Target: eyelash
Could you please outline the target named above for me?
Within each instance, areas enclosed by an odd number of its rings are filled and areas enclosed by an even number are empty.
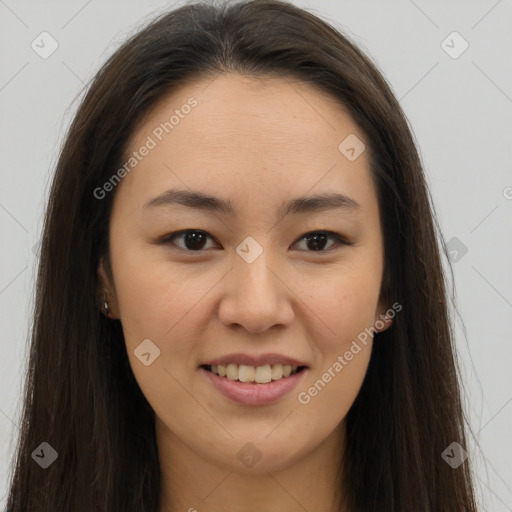
[[[311,231],[306,233],[299,238],[298,241],[302,240],[309,236],[317,234],[323,234],[335,240],[337,242],[327,249],[323,249],[316,251],[305,251],[312,253],[325,253],[330,252],[337,247],[345,245],[348,246],[354,245],[354,242],[350,242],[337,233],[331,231],[321,230],[316,231]],[[200,233],[206,235],[209,239],[215,240],[206,232],[199,229],[189,229],[171,233],[164,237],[161,241],[162,244],[172,244],[173,239],[180,237],[189,233]],[[194,252],[199,253],[209,249],[191,250],[183,247],[177,246],[178,248],[188,252]]]

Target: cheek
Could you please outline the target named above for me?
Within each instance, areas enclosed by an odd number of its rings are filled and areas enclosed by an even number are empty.
[[[318,435],[326,435],[334,430],[346,416],[358,395],[366,374],[372,350],[372,342],[370,341],[365,345],[359,343],[357,347],[350,345],[353,349],[345,351],[339,351],[326,359],[324,366],[316,371],[310,380],[298,392],[297,399],[300,407],[304,409],[309,421],[315,425],[313,431]],[[346,357],[349,353],[350,360]]]
[[[364,331],[372,326],[378,294],[378,286],[363,287],[349,280],[341,280],[328,287],[324,287],[317,297],[312,297],[312,304],[317,308],[315,312],[321,320],[314,336],[315,344],[313,348],[316,353],[315,364],[309,377],[297,392],[298,408],[304,410],[315,436],[325,435],[335,429],[349,411],[358,394],[366,374],[372,350],[372,338]]]
[[[120,318],[127,335],[127,343],[132,342],[139,338],[152,338],[160,341],[180,328],[184,319],[188,320],[193,314],[194,308],[204,294],[204,289],[211,279],[204,274],[198,278],[179,268],[173,267],[164,259],[156,259],[149,249],[132,247],[128,250],[128,244],[119,243],[118,247],[112,249],[113,268]]]
[[[164,418],[169,414],[169,404],[179,404],[191,421],[205,422],[196,404],[185,390],[191,370],[195,368],[191,356],[198,338],[195,334],[201,330],[200,313],[201,299],[204,295],[204,290],[199,286],[194,286],[194,279],[178,271],[164,273],[168,263],[145,258],[140,255],[125,253],[114,270],[119,311],[127,352],[134,375],[143,393],[153,409]],[[146,366],[137,355],[141,353],[139,349],[143,340],[152,340],[149,350],[151,363]],[[213,425],[207,424],[204,428],[211,429]],[[159,355],[153,359],[153,350]],[[209,279],[203,279],[202,284],[208,283]],[[168,421],[172,424],[172,418]]]
[[[162,286],[164,281],[158,280],[151,265],[145,264],[137,266],[131,264],[130,258],[126,256],[114,271],[114,277],[116,281],[116,288],[119,314],[128,346],[146,338],[157,339],[159,330],[163,328],[161,324],[163,320],[160,315]]]
[[[373,325],[379,298],[381,279],[380,267],[372,262],[362,262],[334,269],[327,275],[322,276],[322,279],[310,280],[307,286],[308,292],[303,295],[308,298],[307,304],[317,318],[323,333],[318,339],[331,346],[341,349],[361,332]],[[314,287],[311,283],[317,283]]]
[[[309,288],[308,305],[318,319],[316,331],[314,335],[317,366],[312,373],[311,378],[301,390],[304,394],[299,398],[299,402],[310,407],[332,427],[346,415],[357,395],[365,377],[372,350],[372,338],[370,329],[374,324],[380,289],[380,266],[368,261],[367,262],[335,270],[330,279],[322,280],[329,283]]]

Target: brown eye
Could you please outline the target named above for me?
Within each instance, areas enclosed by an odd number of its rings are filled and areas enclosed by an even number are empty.
[[[352,245],[336,233],[325,231],[317,231],[308,233],[302,236],[300,240],[305,240],[305,244],[307,252],[325,252],[336,246],[341,245]],[[326,248],[326,243],[327,245],[329,239],[335,240],[330,246]]]
[[[197,252],[211,248],[213,246],[206,246],[208,239],[213,240],[213,238],[204,231],[195,229],[190,229],[170,234],[162,240],[162,244],[171,244],[190,252]],[[353,245],[338,234],[333,232],[325,231],[317,231],[315,232],[310,232],[302,236],[299,240],[305,242],[305,247],[299,249],[309,252],[327,252],[336,247],[342,245]],[[176,240],[181,240],[181,243],[176,243]],[[330,239],[334,242],[328,245]]]
[[[209,247],[205,247],[208,238],[212,238],[205,232],[200,230],[185,230],[171,235],[163,240],[163,243],[171,243],[185,250],[192,251],[200,251],[205,249]],[[183,241],[183,245],[175,244],[173,240],[182,239]]]

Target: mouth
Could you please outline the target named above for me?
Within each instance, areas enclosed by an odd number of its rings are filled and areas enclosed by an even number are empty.
[[[210,365],[204,364],[199,367],[219,377],[229,380],[252,384],[267,384],[276,381],[284,380],[297,374],[302,372],[308,368],[307,366],[297,366],[277,364],[257,366],[232,364],[222,365]]]
[[[230,363],[226,365],[203,364],[197,368],[211,386],[225,398],[234,403],[245,406],[264,406],[276,403],[290,394],[308,374],[309,366],[297,366],[277,364],[256,366]]]

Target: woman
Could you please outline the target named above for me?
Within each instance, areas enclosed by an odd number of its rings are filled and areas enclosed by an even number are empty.
[[[379,71],[347,38],[313,15],[278,0],[258,0],[223,6],[192,4],[161,16],[120,48],[98,72],[71,126],[56,169],[44,229],[23,423],[7,510],[274,511],[476,511],[469,462],[465,457],[466,425],[461,404],[435,218],[418,154],[402,110]]]

